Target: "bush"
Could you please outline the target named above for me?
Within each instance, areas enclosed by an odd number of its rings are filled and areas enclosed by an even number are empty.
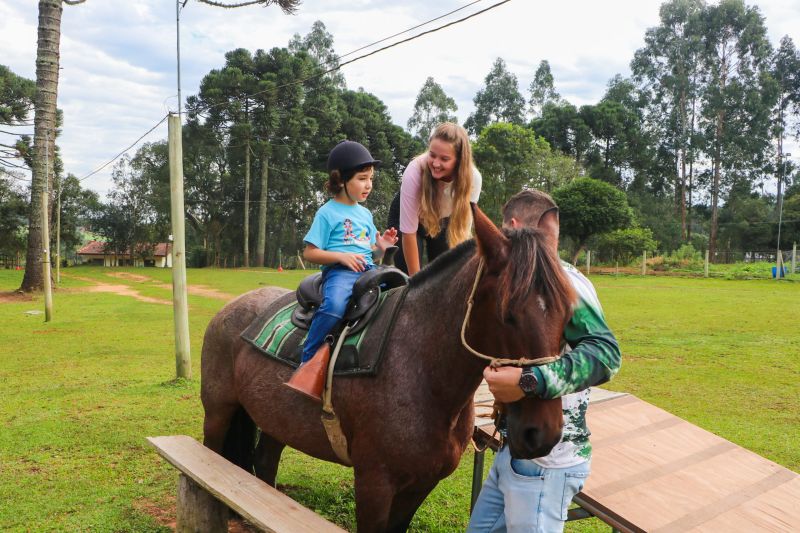
[[[640,257],[643,251],[651,252],[655,250],[657,246],[657,242],[653,239],[653,232],[648,228],[635,227],[635,228],[620,229],[599,235],[596,239],[596,247],[600,261],[618,261],[623,264],[630,264],[635,258]]]

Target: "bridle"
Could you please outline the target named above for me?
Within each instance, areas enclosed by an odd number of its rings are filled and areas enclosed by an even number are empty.
[[[532,365],[537,366],[553,362],[561,358],[561,354],[536,358],[529,358],[523,357],[514,359],[501,357],[495,357],[484,354],[471,347],[467,341],[465,336],[468,323],[470,318],[474,303],[474,298],[482,273],[484,266],[484,259],[481,257],[479,261],[474,283],[467,301],[467,309],[461,329],[461,337],[462,345],[473,355],[477,357],[489,361],[490,368],[497,368],[503,366],[515,366],[519,367]]]

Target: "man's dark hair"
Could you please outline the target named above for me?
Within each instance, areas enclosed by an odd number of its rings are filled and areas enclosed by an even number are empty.
[[[558,206],[548,194],[538,190],[530,189],[526,189],[516,194],[506,202],[502,209],[503,217],[503,224],[510,224],[512,218],[516,219],[525,226],[532,227],[536,227],[543,213],[548,210]]]

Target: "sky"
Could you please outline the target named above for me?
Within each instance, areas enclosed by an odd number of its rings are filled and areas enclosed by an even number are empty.
[[[517,76],[524,96],[540,61],[548,59],[559,94],[577,106],[598,102],[614,74],[630,75],[629,64],[636,50],[642,46],[646,29],[658,25],[660,0],[564,0],[544,2],[513,0],[473,18],[345,66],[343,72],[349,89],[362,88],[382,99],[395,123],[405,128],[418,93],[428,76],[432,76],[458,104],[457,117],[462,123],[474,109],[473,100],[496,58],[503,57],[509,70]],[[60,144],[66,171],[82,178],[116,156],[161,120],[168,111],[177,111],[176,6],[171,0],[89,0],[77,6],[64,5],[58,104],[65,114]],[[469,4],[474,0],[411,0],[400,2],[356,0],[304,0],[295,15],[284,15],[277,6],[224,9],[188,0],[180,15],[181,90],[183,98],[196,92],[205,73],[224,65],[224,53],[235,48],[266,49],[286,46],[294,34],[307,35],[315,21],[322,21],[334,38],[334,48],[339,56]],[[38,8],[34,0],[3,0],[0,4],[0,62],[18,74],[34,80]],[[800,46],[800,0],[763,0],[755,3],[763,15],[773,47],[787,34]],[[463,17],[496,4],[500,0],[484,0],[393,40],[398,40]],[[105,195],[110,189],[112,164],[83,181],[83,186]],[[166,122],[149,134],[142,142],[166,139]],[[32,126],[17,129],[32,133]]]

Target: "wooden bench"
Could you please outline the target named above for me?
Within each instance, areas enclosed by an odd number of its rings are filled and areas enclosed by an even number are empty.
[[[234,510],[256,527],[264,531],[278,533],[312,532],[319,533],[341,533],[345,531],[207,448],[189,436],[171,436],[149,437],[147,439],[165,459],[180,471],[177,500],[177,520],[176,531],[180,533],[189,532],[215,533],[228,531],[228,508]]]

